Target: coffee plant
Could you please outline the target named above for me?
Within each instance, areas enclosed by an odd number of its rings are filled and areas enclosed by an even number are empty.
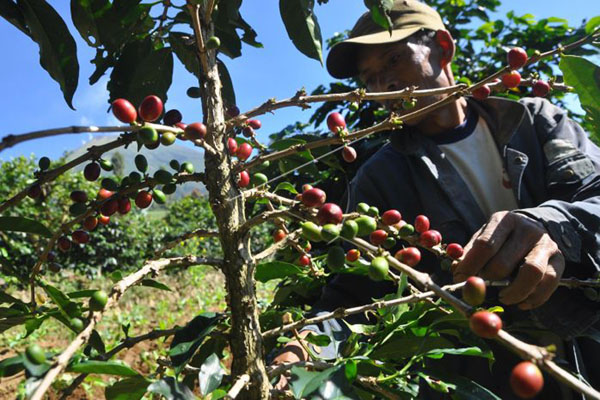
[[[542,372],[590,398],[600,398],[600,393],[553,360],[553,349],[527,343],[504,330],[501,309],[486,289],[507,284],[473,277],[462,283],[441,286],[418,267],[422,257],[437,257],[440,271],[451,270],[464,251],[459,243],[447,243],[425,214],[406,222],[400,210],[382,210],[362,202],[353,210],[342,209],[339,174],[356,167],[377,144],[376,138],[402,129],[402,124],[468,94],[481,99],[493,93],[515,97],[529,94],[562,98],[562,92],[576,90],[588,115],[579,119],[598,136],[600,112],[599,68],[579,55],[592,54],[600,39],[598,17],[574,32],[561,20],[533,22],[510,14],[508,23],[491,20],[476,1],[434,1],[460,45],[454,69],[461,80],[454,86],[429,91],[413,87],[386,93],[367,93],[351,81],[317,89],[309,96],[303,89],[283,100],[270,99],[248,111],[237,109],[234,88],[222,57],[238,58],[242,44],[260,47],[255,30],[240,15],[241,0],[168,0],[146,3],[135,0],[71,0],[71,18],[80,35],[96,52],[92,84],[111,69],[108,91],[112,112],[123,125],[107,127],[70,127],[4,136],[0,151],[24,141],[66,133],[119,132],[118,139],[94,147],[70,161],[41,158],[34,174],[15,175],[2,191],[0,230],[4,241],[28,243],[31,254],[2,254],[2,269],[26,286],[28,295],[20,299],[0,290],[0,331],[23,325],[29,335],[49,319],[57,320],[76,335],[65,349],[46,349],[30,342],[23,353],[0,361],[0,378],[25,372],[26,398],[41,400],[63,372],[79,374],[68,386],[53,388],[65,399],[91,374],[112,375],[120,379],[105,388],[106,399],[140,399],[147,395],[171,399],[220,398],[266,399],[271,398],[418,398],[422,386],[460,398],[498,398],[493,392],[471,380],[432,368],[444,356],[477,357],[493,362],[492,342],[506,347],[521,358],[507,382],[518,396],[528,399],[541,391],[545,382]],[[185,324],[130,337],[126,326],[120,343],[108,350],[96,326],[133,286],[143,285],[165,290],[158,278],[167,271],[202,264],[216,267],[225,275],[227,306],[218,312],[200,314]],[[98,290],[92,279],[85,290],[67,293],[45,280],[45,274],[60,269],[74,251],[91,247],[124,229],[135,210],[163,204],[186,182],[203,182],[210,211],[197,202],[181,201],[167,225],[190,229],[157,239],[158,231],[149,232],[143,264],[137,268],[109,271],[115,282],[110,291]],[[0,15],[40,45],[40,63],[58,83],[69,107],[77,86],[78,70],[75,42],[61,16],[44,0],[1,0]],[[393,284],[396,292],[370,303],[311,316],[310,307],[332,274],[352,274]],[[378,321],[373,325],[347,324],[352,334],[345,340],[313,333],[306,336],[310,361],[270,366],[267,359],[306,325],[369,313]],[[312,0],[279,0],[281,16],[293,45],[307,57],[322,60],[322,39]],[[204,151],[204,171],[198,172],[187,160],[174,160],[150,173],[147,157],[137,154],[134,171],[117,168],[103,154],[117,148],[132,146],[158,152],[178,141],[188,141]],[[300,124],[273,135],[269,144],[260,143],[255,131],[261,129],[260,115],[286,107],[303,107],[322,102],[311,122],[327,121],[328,133],[305,133],[306,125]],[[189,88],[188,96],[201,99],[203,115],[183,117],[178,110],[164,108],[173,72],[173,55],[198,79],[198,87]],[[167,358],[161,360],[145,375],[115,357],[143,341],[171,338]],[[280,279],[272,304],[261,311],[256,299],[256,281],[266,282]],[[376,21],[385,28],[390,27],[390,0],[364,1]],[[398,99],[409,112],[401,117],[378,108],[376,101]],[[342,350],[334,361],[323,361],[313,350],[335,342]],[[582,291],[600,286],[597,280],[562,279],[561,284]],[[551,22],[560,24],[542,45],[531,32],[546,29]],[[435,93],[449,95],[428,107],[418,108],[419,98]],[[473,33],[460,28],[471,17],[486,21]],[[172,252],[184,242],[202,238],[182,256]],[[23,202],[34,202],[37,210],[24,213],[12,212]],[[289,391],[273,387],[283,373],[289,376]],[[44,213],[59,199],[62,208],[60,218]],[[473,63],[475,40],[485,42],[479,57]],[[564,77],[554,77],[557,57]],[[500,2],[487,0],[480,5],[493,9]],[[224,365],[225,353],[231,353],[231,365]],[[119,263],[136,263],[124,254]],[[272,232],[272,240],[264,240],[265,228]],[[69,172],[80,165],[84,173]],[[115,227],[108,235],[101,227]],[[371,149],[360,145],[371,140]]]

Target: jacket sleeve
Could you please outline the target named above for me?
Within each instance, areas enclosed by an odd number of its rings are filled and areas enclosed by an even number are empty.
[[[536,132],[545,157],[546,177],[546,186],[551,199],[536,207],[519,210],[543,223],[565,257],[566,261],[580,265],[583,270],[574,272],[588,276],[600,271],[600,150],[588,137],[587,133],[575,122],[568,117],[566,112],[545,100],[528,103],[533,115]]]

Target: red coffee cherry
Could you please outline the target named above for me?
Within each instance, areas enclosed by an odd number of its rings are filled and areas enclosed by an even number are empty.
[[[242,143],[238,148],[236,155],[237,156],[239,160],[244,161],[249,158],[251,154],[253,149],[251,145],[247,143]]]
[[[528,361],[522,361],[513,368],[509,381],[512,389],[515,394],[520,397],[526,399],[534,397],[542,390],[544,383],[543,375],[536,365]]]
[[[465,302],[472,306],[477,306],[481,304],[485,301],[486,290],[486,286],[485,282],[482,278],[475,276],[471,276],[466,280],[465,284],[462,289],[462,297]]]
[[[298,264],[302,266],[307,266],[310,264],[311,260],[309,256],[307,255],[301,255],[298,260]]]
[[[286,237],[286,234],[284,230],[280,229],[279,229],[275,231],[272,236],[274,241],[277,242],[281,241],[282,240]]]
[[[200,122],[196,122],[187,125],[184,130],[185,138],[192,141],[202,139],[206,136],[207,130],[206,126]]]
[[[310,187],[309,189],[303,191],[302,196],[302,203],[307,207],[318,207],[325,204],[326,198],[326,194],[322,189]],[[309,186],[311,185],[306,185]]]
[[[549,93],[550,89],[550,85],[546,82],[542,80],[538,80],[533,84],[532,91],[533,95],[539,97],[544,97]]]
[[[239,177],[238,186],[241,187],[245,187],[249,185],[250,181],[250,177],[247,171],[244,170],[239,173]]]
[[[477,311],[470,317],[469,324],[472,331],[479,336],[485,338],[494,338],[502,327],[502,321],[498,315],[494,313],[486,311]]]
[[[340,129],[345,129],[346,127],[346,123],[344,118],[341,114],[337,112],[332,112],[334,113],[329,114],[327,118],[327,123],[328,127],[333,133],[338,134]]]
[[[387,239],[388,235],[388,234],[385,230],[380,229],[373,231],[370,235],[370,241],[373,245],[378,246],[382,244]]]
[[[411,267],[415,266],[420,262],[421,258],[421,254],[419,250],[415,247],[406,247],[408,248],[401,249],[397,251],[394,257],[401,262]]]
[[[345,257],[347,261],[352,262],[357,261],[360,257],[360,251],[357,249],[351,249],[346,253],[346,257]]]
[[[233,138],[229,138],[228,141],[227,145],[230,155],[235,155],[238,149],[238,146],[237,141]]]
[[[510,50],[507,54],[507,62],[511,69],[518,69],[525,65],[528,58],[527,54],[525,50],[519,47],[515,47]]]
[[[510,71],[512,72],[503,75],[501,79],[503,84],[506,88],[513,88],[517,87],[520,83],[521,79],[521,74],[517,71]]]
[[[453,259],[458,259],[463,256],[464,251],[463,247],[459,244],[455,243],[450,243],[446,248],[446,255]]]
[[[155,121],[159,118],[163,111],[163,104],[162,100],[158,97],[154,95],[150,95],[144,98],[139,108],[139,114],[142,120],[149,122]]]
[[[424,215],[418,215],[415,219],[414,225],[415,229],[418,233],[422,233],[430,229],[430,223],[428,218]]]
[[[130,198],[123,197],[118,200],[118,207],[119,213],[123,215],[128,213],[131,209],[131,203],[129,199]]]
[[[394,225],[400,222],[402,219],[401,213],[397,210],[393,209],[391,209],[384,212],[381,218],[382,218],[383,225],[384,224],[388,226]]]
[[[110,218],[108,216],[100,215],[98,217],[98,222],[103,225],[106,225],[110,222]]]
[[[226,115],[228,118],[232,118],[237,117],[240,113],[240,111],[238,107],[234,105],[230,106],[229,106],[226,111]]]
[[[119,205],[117,199],[112,198],[114,199],[110,199],[104,203],[101,207],[101,213],[106,216],[110,216],[117,212]]]
[[[320,225],[331,224],[338,224],[342,222],[343,217],[343,213],[341,209],[337,204],[333,203],[326,203],[322,206],[321,206],[317,214],[317,218]]]
[[[262,125],[261,121],[256,119],[251,119],[247,121],[248,126],[254,129],[260,129]]]
[[[442,239],[441,235],[438,231],[434,230],[429,230],[422,233],[421,234],[419,240],[420,244],[425,247],[433,247],[441,243],[441,239]]]
[[[471,92],[472,96],[477,99],[482,100],[486,99],[491,94],[491,90],[490,87],[486,84],[476,89]]]
[[[344,146],[342,152],[342,156],[343,158],[346,162],[351,163],[355,161],[357,157],[357,155],[356,151],[353,147],[349,146]]]
[[[116,118],[122,122],[127,123],[132,123],[136,121],[137,117],[137,112],[135,108],[129,101],[125,99],[120,98],[113,101],[112,106],[112,111]]]
[[[244,137],[249,138],[255,135],[255,132],[253,128],[249,126],[247,126],[242,129],[242,133]]]
[[[85,244],[89,242],[89,235],[86,231],[82,230],[76,230],[71,235],[74,242],[81,244]]]
[[[149,207],[152,202],[153,197],[151,193],[147,191],[143,190],[142,190],[137,193],[135,200],[135,203],[138,208],[143,209]]]
[[[82,224],[85,229],[89,231],[93,231],[96,227],[98,223],[98,218],[97,218],[93,216],[89,216],[84,219],[83,224]]]
[[[104,200],[110,198],[113,194],[113,192],[103,188],[101,188],[98,193],[97,198],[101,200]]]
[[[65,252],[69,250],[71,246],[71,242],[68,237],[64,236],[61,236],[57,241],[57,246],[60,251]]]

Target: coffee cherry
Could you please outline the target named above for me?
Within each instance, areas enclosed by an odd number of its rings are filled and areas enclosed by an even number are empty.
[[[396,239],[393,237],[387,237],[384,241],[382,245],[383,248],[388,250],[393,248],[396,244]]]
[[[377,223],[375,219],[369,216],[363,216],[365,215],[359,217],[354,220],[357,224],[358,228],[357,236],[362,237],[368,235],[377,229]]]
[[[38,345],[36,344],[32,344],[26,348],[25,354],[28,360],[33,364],[37,365],[42,364],[46,362],[46,358],[44,350]]]
[[[195,169],[193,164],[190,162],[186,162],[182,163],[180,168],[180,172],[184,172],[189,174],[193,174]]]
[[[309,184],[306,184],[302,185],[302,191],[304,192],[309,190],[313,188],[313,186]]]
[[[477,306],[481,304],[485,301],[486,290],[486,286],[485,282],[481,277],[471,276],[466,280],[465,284],[462,289],[462,297],[465,302],[472,306]]]
[[[109,198],[113,195],[113,192],[105,189],[103,188],[101,188],[98,193],[97,198],[100,200],[105,200]]]
[[[233,138],[229,138],[227,143],[227,147],[230,154],[231,155],[235,155],[238,149],[238,145],[236,140]]]
[[[37,184],[33,184],[28,190],[27,194],[30,198],[35,199],[41,196],[42,192],[41,186],[40,185],[36,183]]]
[[[470,316],[469,323],[470,329],[476,334],[481,337],[491,339],[489,338],[494,338],[502,327],[502,321],[498,315],[494,313],[486,311],[479,311]]]
[[[359,103],[357,102],[351,102],[349,105],[349,110],[352,111],[358,111],[358,110],[360,107]]]
[[[482,100],[486,99],[491,94],[491,90],[489,86],[487,85],[488,84],[481,86],[471,92],[472,96],[477,99]]]
[[[106,225],[110,222],[110,218],[108,216],[100,215],[98,217],[98,222],[103,225]]]
[[[309,265],[311,261],[309,256],[307,255],[301,255],[298,260],[298,264],[301,266],[307,266]]]
[[[282,240],[286,237],[286,234],[284,230],[280,229],[276,230],[272,235],[274,242],[278,242]]]
[[[242,132],[244,137],[249,138],[250,138],[255,135],[255,132],[253,128],[249,126],[247,126],[243,128]]]
[[[166,112],[163,118],[163,123],[166,125],[173,126],[178,123],[182,122],[182,115],[180,111],[176,109],[173,109]]]
[[[163,111],[163,104],[162,100],[158,97],[154,95],[150,95],[144,98],[139,108],[139,114],[142,120],[149,122],[155,121],[159,118]]]
[[[160,190],[156,188],[153,188],[152,191],[152,197],[154,201],[158,204],[165,204],[166,202],[166,197],[165,193]]]
[[[87,202],[88,198],[87,194],[85,191],[79,190],[75,190],[70,193],[70,197],[72,201],[79,203],[83,203]]]
[[[98,219],[96,217],[92,216],[89,216],[85,218],[82,225],[88,231],[93,231],[96,227],[98,223]]]
[[[424,215],[418,215],[415,219],[414,226],[415,230],[419,233],[422,233],[430,229],[430,223],[428,218]]]
[[[385,279],[388,275],[389,271],[389,265],[387,259],[384,257],[375,257],[371,262],[368,272],[370,278],[375,281],[381,281]]]
[[[532,398],[538,394],[543,388],[544,382],[542,373],[536,365],[528,361],[522,361],[513,368],[509,381],[512,389],[515,394],[520,397],[526,399]]]
[[[138,132],[138,137],[143,144],[146,145],[152,145],[156,142],[158,142],[159,138],[158,132],[152,127],[150,126],[143,126]]]
[[[71,236],[72,236],[73,241],[79,244],[85,244],[89,242],[89,235],[86,231],[82,230],[77,230],[73,232]]]
[[[326,193],[322,190],[318,188],[312,188],[305,190],[302,194],[302,202],[304,206],[309,207],[317,207],[321,206],[325,203],[326,197]]]
[[[56,259],[56,253],[53,251],[49,251],[46,257],[46,260],[50,262],[55,261]]]
[[[48,268],[51,272],[55,273],[59,273],[60,272],[62,267],[61,264],[54,262],[52,262],[48,264]]]
[[[261,128],[262,124],[260,120],[255,119],[251,119],[247,121],[248,126],[256,130]]]
[[[118,190],[119,186],[117,182],[114,179],[110,178],[103,178],[101,182],[101,187],[105,189],[110,191],[114,191]]]
[[[455,243],[450,243],[446,248],[446,255],[451,258],[454,259],[458,259],[463,256],[464,251],[463,247],[459,244]]]
[[[221,43],[219,38],[215,36],[211,36],[207,41],[206,44],[206,48],[210,50],[214,50],[220,47]]]
[[[338,134],[340,129],[345,129],[346,127],[346,123],[344,118],[341,114],[337,112],[332,112],[334,113],[329,114],[327,118],[327,123],[329,130],[335,134]]]
[[[121,215],[123,215],[129,213],[131,209],[131,203],[128,197],[123,197],[118,200],[118,210]]]
[[[305,239],[313,241],[318,242],[322,241],[321,234],[321,228],[312,221],[305,221],[300,224],[302,229],[302,235]]]
[[[151,203],[153,198],[151,193],[147,191],[143,190],[142,190],[137,193],[135,200],[135,203],[138,208],[143,209],[149,207]]]
[[[525,65],[528,58],[527,54],[523,48],[516,47],[509,50],[507,54],[507,60],[508,64],[511,69],[518,69]]]
[[[240,113],[240,111],[238,107],[234,105],[230,106],[229,106],[226,111],[226,115],[228,118],[232,118],[237,117]]]
[[[206,136],[207,130],[206,126],[200,122],[196,122],[187,125],[185,129],[185,136],[187,139],[192,141],[202,139]]]
[[[539,97],[544,97],[549,93],[550,89],[550,85],[545,81],[541,80],[537,80],[533,85],[532,90],[533,95]]]
[[[517,71],[510,71],[512,72],[503,75],[501,79],[503,84],[506,88],[513,88],[517,87],[520,83],[521,79],[521,74]]]
[[[331,271],[336,272],[344,269],[345,265],[345,253],[344,249],[340,246],[332,246],[328,251],[326,261],[328,267]]]
[[[343,213],[341,209],[337,204],[331,203],[326,203],[322,206],[321,206],[317,214],[317,218],[320,225],[331,224],[340,224],[343,218]]]
[[[341,230],[341,229],[340,225],[334,224],[326,224],[322,227],[321,232],[321,236],[322,240],[326,242],[330,242],[338,238],[340,234]]]
[[[111,198],[102,205],[100,210],[103,215],[110,216],[117,212],[118,208],[118,203],[117,199]]]
[[[379,216],[379,210],[378,208],[374,206],[370,206],[367,212],[367,214],[373,217],[375,217]]]
[[[373,245],[378,246],[382,244],[387,239],[388,235],[388,234],[385,230],[380,229],[373,231],[370,235],[370,241]]]
[[[422,233],[421,234],[419,238],[419,242],[422,246],[427,247],[433,247],[441,243],[441,239],[442,239],[441,235],[438,231],[434,230],[429,230]]]
[[[187,126],[187,124],[179,122],[180,123],[176,123],[175,126],[176,127],[184,131]],[[179,133],[177,134],[181,135],[180,138],[180,139],[185,140],[187,139]]]
[[[76,217],[81,215],[85,213],[87,210],[86,204],[82,203],[73,203],[69,208],[69,212],[72,216]]]
[[[73,318],[69,320],[71,327],[75,332],[80,332],[84,327],[83,321],[81,319],[77,318]]]
[[[89,181],[93,181],[97,180],[100,175],[101,169],[99,164],[95,162],[93,162],[89,164],[84,168],[84,175],[85,179]]]
[[[245,170],[244,170],[239,173],[238,187],[245,187],[249,185],[250,181],[250,177],[247,171]]]
[[[340,233],[340,235],[344,238],[349,239],[353,239],[358,233],[359,228],[357,223],[354,220],[348,219],[343,223]]]
[[[125,99],[120,98],[113,101],[112,106],[112,111],[116,118],[122,122],[131,124],[136,121],[137,117],[137,112],[135,108],[129,101]]]
[[[65,252],[69,250],[71,246],[71,241],[65,236],[61,236],[57,241],[57,248],[63,252]]]
[[[304,249],[305,252],[310,252],[312,248],[312,246],[310,242],[311,241],[307,241],[305,246]]]
[[[251,145],[247,143],[242,143],[238,148],[236,155],[237,156],[239,160],[244,161],[249,158],[251,154],[253,149]]]
[[[400,211],[393,209],[391,209],[384,212],[381,218],[382,218],[383,225],[384,224],[388,226],[394,225],[400,222],[402,218],[401,215]]]
[[[342,156],[343,158],[346,162],[351,163],[355,161],[357,157],[357,155],[356,151],[353,147],[349,146],[344,146],[342,152]]]
[[[398,260],[403,263],[411,267],[415,267],[419,263],[421,259],[421,254],[419,250],[415,247],[409,247],[398,250],[394,256]]]
[[[163,132],[160,137],[160,143],[165,146],[169,146],[173,144],[176,140],[176,136],[174,133],[170,132]]]
[[[362,203],[358,203],[356,210],[358,212],[361,214],[367,214],[369,210],[370,206],[367,203],[361,202]]]
[[[49,158],[44,156],[45,157],[41,157],[38,162],[38,165],[41,171],[43,171],[47,170],[50,166],[50,160]]]
[[[147,149],[152,150],[158,148],[160,144],[160,141],[158,137],[157,138],[154,142],[144,144],[144,145]]]
[[[106,304],[107,304],[108,298],[107,294],[103,291],[102,290],[98,290],[94,292],[93,292],[91,298],[90,296],[89,305],[90,310],[95,311],[99,311],[103,310]]]
[[[358,260],[360,257],[361,252],[357,249],[350,249],[346,254],[346,260],[350,262],[354,262]]]
[[[404,100],[402,103],[402,108],[405,110],[410,110],[415,108],[417,103],[416,100],[412,99],[410,100]]]

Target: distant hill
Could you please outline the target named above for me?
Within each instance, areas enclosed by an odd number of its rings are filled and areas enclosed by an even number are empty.
[[[126,148],[128,149],[121,148],[115,149],[104,154],[102,158],[110,160],[115,153],[120,153],[123,158],[124,164],[124,176],[136,170],[134,159],[137,154],[143,154],[148,160],[150,175],[162,167],[167,170],[173,172],[168,163],[173,159],[177,159],[181,163],[188,161],[193,163],[196,172],[202,172],[204,169],[204,160],[202,152],[176,143],[167,147],[161,146],[154,150],[150,150],[144,147],[138,153],[135,141]],[[95,136],[91,141],[87,142],[77,149],[73,151],[67,156],[67,161],[84,154],[90,146],[97,146],[105,144],[116,139],[117,135]],[[189,182],[177,187],[178,188],[174,196],[180,198],[190,194],[194,189],[198,190],[203,194],[208,193],[202,183]],[[85,167],[85,163],[74,169],[80,172]],[[109,173],[103,171],[103,175],[108,175]]]

